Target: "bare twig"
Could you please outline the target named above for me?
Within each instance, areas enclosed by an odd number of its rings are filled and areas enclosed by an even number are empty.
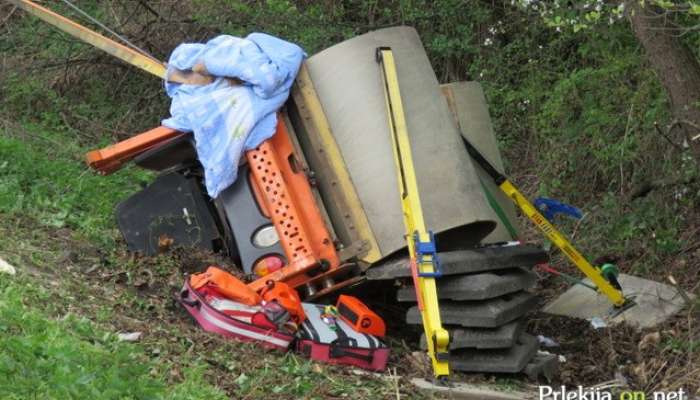
[[[17,9],[19,7],[15,6],[2,21],[1,23],[0,21],[0,26],[4,25],[12,16]]]
[[[621,147],[621,151],[620,158],[621,160],[619,164],[620,178],[620,193],[622,196],[624,185],[624,173],[623,164],[625,147],[630,130],[631,123],[634,109],[634,103],[631,103],[626,124],[624,136],[623,140],[623,144]]]
[[[159,19],[163,22],[167,22],[167,20],[152,7],[145,1],[143,0],[138,0],[138,3],[143,7],[150,13]]]
[[[393,384],[395,389],[396,400],[400,400],[401,396],[400,395],[399,381],[400,377],[398,376],[396,368],[393,368],[393,375],[390,368],[390,373],[392,377]]]
[[[681,287],[673,276],[674,275],[668,275],[667,280],[676,288],[678,292],[684,300],[687,305],[690,305],[692,302],[691,298],[688,295],[685,290]]]
[[[667,133],[664,133],[659,126],[658,122],[654,122],[654,126],[657,132],[672,145],[678,149],[683,150],[682,146],[679,145],[673,141],[668,137],[668,133],[672,128],[675,124],[669,125]]]
[[[679,185],[686,185],[695,182],[697,178],[693,177],[692,178],[682,179],[660,179],[653,181],[649,181],[643,182],[630,192],[630,199],[633,200],[648,195],[651,191],[662,188]]]
[[[572,240],[575,239],[577,233],[583,221],[588,214],[589,213],[584,213],[581,218],[578,219],[575,225],[571,235]]]

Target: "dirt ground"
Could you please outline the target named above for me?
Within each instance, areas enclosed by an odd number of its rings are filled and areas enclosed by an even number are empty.
[[[26,266],[38,277],[66,288],[74,294],[74,299],[64,301],[65,310],[85,316],[114,332],[143,332],[143,342],[154,355],[178,365],[184,357],[196,353],[202,354],[209,367],[209,379],[233,396],[238,384],[231,377],[231,370],[243,364],[246,369],[263,369],[285,357],[278,353],[265,351],[255,346],[228,341],[202,331],[173,299],[188,274],[203,270],[209,265],[220,265],[233,272],[237,271],[230,261],[220,255],[186,249],[171,249],[165,254],[155,257],[139,257],[123,251],[108,256],[87,243],[75,239],[71,230],[61,229],[39,233],[24,224],[30,221],[15,221],[14,234],[34,235],[33,245],[43,247],[43,252],[57,255],[51,263],[57,267],[50,272],[40,265],[33,265],[31,257],[23,257]],[[554,339],[561,346],[545,350],[563,356],[558,377],[552,382],[532,382],[522,375],[454,374],[453,380],[477,383],[490,383],[505,390],[515,389],[528,390],[539,384],[627,388],[646,391],[682,389],[700,395],[700,336],[697,329],[697,315],[687,310],[656,329],[638,331],[625,325],[595,330],[588,322],[538,313],[529,316],[528,332]],[[385,290],[386,305],[379,312],[387,316],[393,353],[390,362],[391,372],[401,376],[401,390],[410,390],[409,378],[430,376],[430,370],[426,358],[417,349],[418,330],[403,324],[404,309],[399,305],[390,303],[391,293]],[[538,292],[544,302],[564,289],[562,283],[550,276],[542,276]],[[318,366],[340,377],[356,380],[358,374],[350,369]],[[182,371],[176,367],[168,372],[174,383],[182,378]],[[99,318],[106,307],[110,310],[107,318]],[[267,383],[263,380],[258,383],[262,387]]]

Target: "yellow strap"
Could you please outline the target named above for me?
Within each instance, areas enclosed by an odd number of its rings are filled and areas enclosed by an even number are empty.
[[[392,51],[386,47],[380,50],[381,62],[389,124],[403,212],[407,243],[412,265],[415,265],[417,270],[414,274],[414,282],[418,288],[417,295],[428,347],[428,353],[431,359],[434,374],[437,378],[449,375],[449,365],[446,359],[439,356],[448,354],[449,334],[442,326],[436,287],[434,278],[417,276],[417,273],[429,273],[434,272],[434,265],[431,255],[426,255],[420,263],[416,258],[416,243],[413,235],[418,234],[418,240],[425,242],[430,240],[424,221],[405,118],[402,104],[396,67]]]

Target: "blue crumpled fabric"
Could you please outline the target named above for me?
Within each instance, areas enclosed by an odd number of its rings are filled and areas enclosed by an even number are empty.
[[[208,72],[217,78],[209,85],[190,85],[165,82],[166,91],[172,100],[170,109],[171,117],[161,122],[165,126],[182,131],[194,133],[197,155],[204,168],[206,189],[210,197],[214,198],[234,182],[237,176],[239,161],[245,151],[256,147],[275,133],[277,119],[276,112],[286,101],[305,54],[297,45],[263,33],[253,33],[244,38],[222,35],[202,44],[180,44],[171,55],[167,66],[189,71],[195,64],[203,62]],[[243,85],[233,85],[225,77],[234,78],[243,81]]]

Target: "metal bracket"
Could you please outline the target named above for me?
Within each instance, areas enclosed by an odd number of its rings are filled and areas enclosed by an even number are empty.
[[[369,251],[371,247],[369,241],[365,240],[359,240],[352,243],[348,246],[344,247],[338,251],[338,255],[341,261],[347,260],[353,257],[360,257],[364,255]]]
[[[582,211],[578,208],[549,198],[539,197],[534,202],[535,207],[544,215],[546,219],[552,222],[556,214],[564,214],[576,219],[581,219],[583,215]]]
[[[417,231],[414,233],[413,237],[415,244],[417,264],[421,264],[427,261],[424,260],[425,255],[430,256],[430,260],[434,267],[434,272],[422,272],[418,271],[418,277],[425,277],[438,278],[442,277],[442,273],[441,266],[437,252],[437,248],[433,232],[428,230],[429,237],[429,241],[425,242],[421,242]]]

